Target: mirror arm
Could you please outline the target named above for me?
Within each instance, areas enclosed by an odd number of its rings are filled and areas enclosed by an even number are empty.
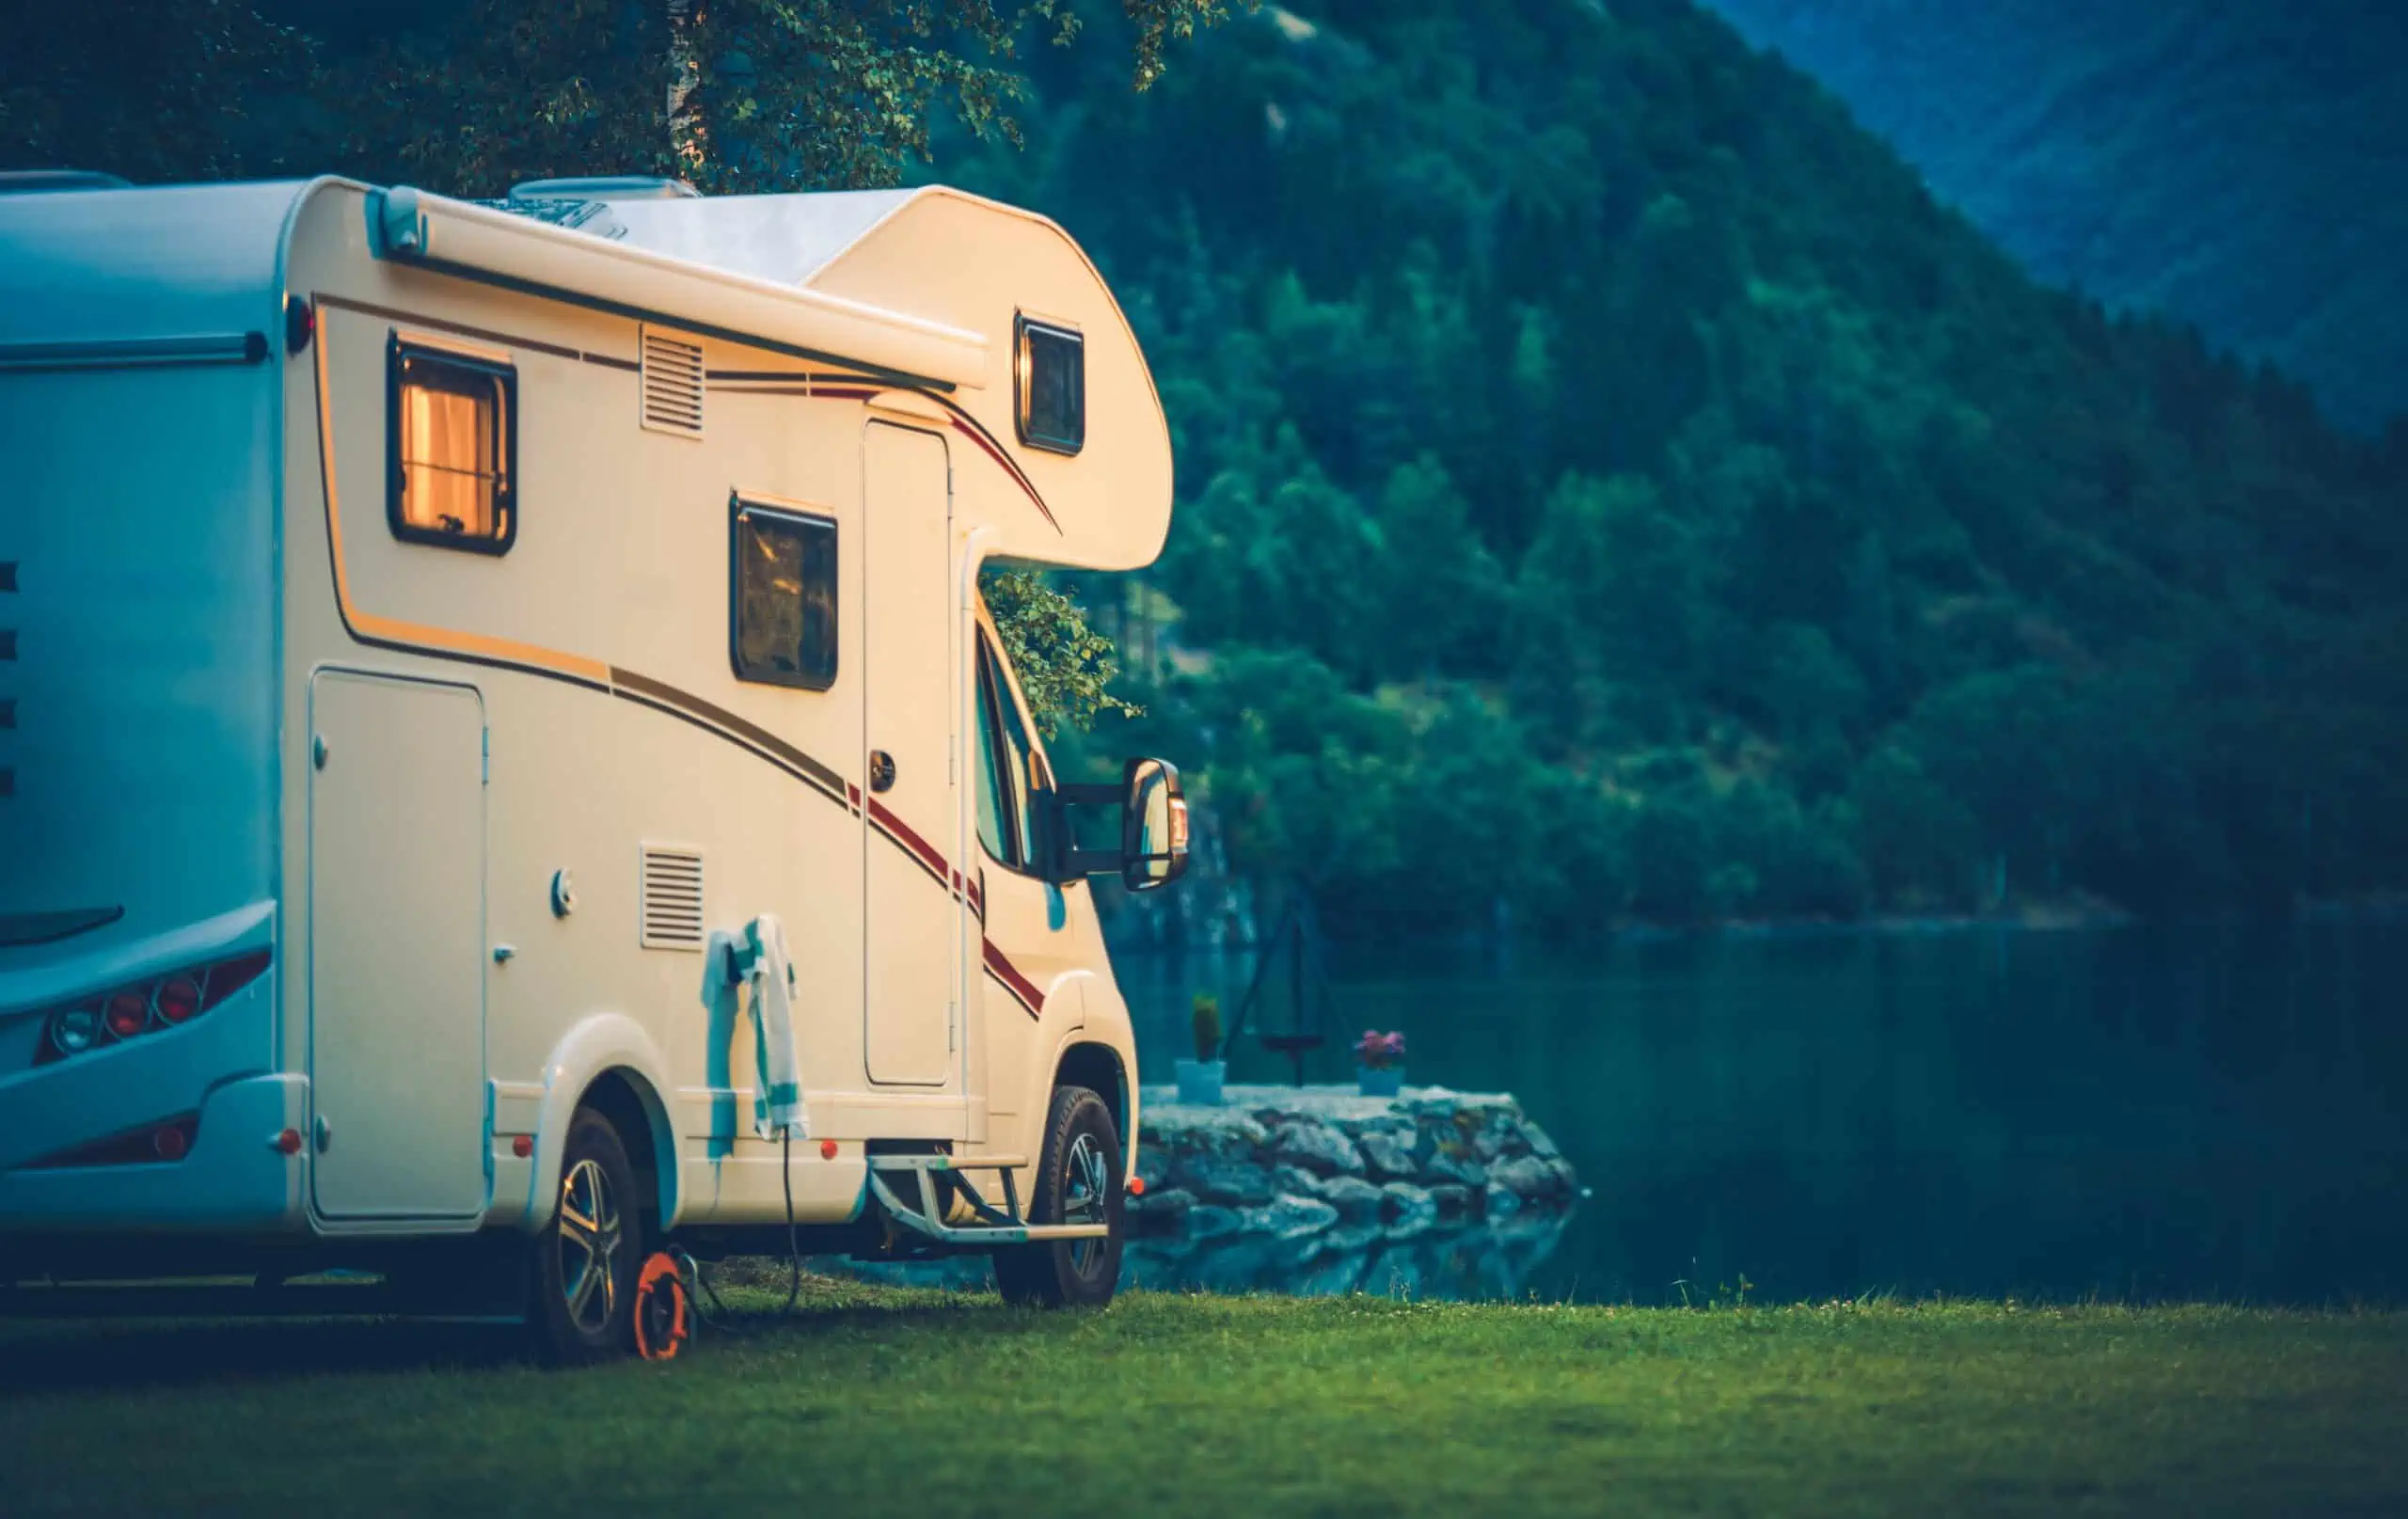
[[[1052,883],[1065,886],[1091,876],[1121,870],[1123,862],[1119,850],[1082,849],[1069,843],[1073,835],[1069,813],[1072,805],[1119,805],[1123,799],[1123,788],[1111,784],[1058,783],[1040,796],[1048,815],[1048,857],[1042,874]]]
[[[1059,884],[1094,875],[1115,873],[1123,868],[1124,861],[1118,850],[1097,850],[1072,848],[1063,851]]]

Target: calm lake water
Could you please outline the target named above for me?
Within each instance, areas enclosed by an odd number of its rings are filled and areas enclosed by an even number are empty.
[[[1541,1297],[1658,1303],[1747,1280],[1768,1301],[1865,1293],[2215,1298],[2274,1302],[2408,1301],[2408,919],[2293,926],[1703,934],[1617,942],[1569,957],[1535,951],[1331,950],[1332,993],[1342,1030],[1402,1029],[1412,1084],[1513,1092],[1553,1134],[1593,1193],[1527,1287]],[[1256,963],[1248,957],[1120,957],[1117,969],[1136,1017],[1144,1080],[1164,1083],[1186,1047],[1189,994],[1213,989],[1231,1021]],[[1232,1080],[1286,1080],[1286,1058],[1263,1052],[1249,1032],[1232,1053]],[[1335,1036],[1310,1079],[1352,1079]],[[1288,1026],[1284,970],[1269,1021]]]

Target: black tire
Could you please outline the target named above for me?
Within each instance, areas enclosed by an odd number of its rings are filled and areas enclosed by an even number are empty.
[[[552,1214],[531,1246],[527,1320],[539,1356],[554,1365],[585,1365],[633,1353],[637,1281],[646,1251],[642,1199],[637,1194],[634,1172],[613,1126],[600,1113],[580,1107],[570,1123]]]
[[[1111,1109],[1097,1093],[1084,1086],[1065,1085],[1055,1089],[1028,1204],[1028,1219],[1035,1224],[1076,1223],[1100,1211],[1110,1231],[1101,1239],[1046,1242],[997,1248],[993,1270],[1004,1299],[1013,1304],[1048,1307],[1105,1305],[1116,1292],[1122,1258],[1125,1154]],[[1099,1171],[1102,1196],[1093,1196]]]

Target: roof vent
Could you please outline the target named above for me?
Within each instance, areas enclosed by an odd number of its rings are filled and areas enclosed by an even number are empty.
[[[640,901],[640,946],[645,949],[700,951],[704,946],[704,860],[700,851],[684,847],[643,845]]]
[[[595,200],[700,198],[702,193],[684,180],[642,176],[561,177],[528,181],[513,185],[508,193],[511,200],[559,198]]]
[[[703,433],[704,376],[703,351],[700,344],[645,326],[641,329],[641,425],[646,429],[699,438]]]

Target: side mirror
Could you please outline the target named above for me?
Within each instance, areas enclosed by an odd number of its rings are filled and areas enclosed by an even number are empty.
[[[1124,884],[1132,893],[1155,889],[1170,883],[1183,874],[1187,864],[1189,819],[1178,769],[1164,760],[1148,758],[1131,760],[1126,767],[1120,870]]]
[[[1188,858],[1189,816],[1178,770],[1165,760],[1144,758],[1128,760],[1121,783],[1064,783],[1053,789],[1054,805],[1057,808],[1054,836],[1059,841],[1046,878],[1064,884],[1095,874],[1117,872],[1130,892],[1149,891],[1169,884],[1184,873]],[[1117,806],[1122,813],[1118,849],[1082,849],[1069,843],[1072,835],[1066,809],[1079,805]]]

